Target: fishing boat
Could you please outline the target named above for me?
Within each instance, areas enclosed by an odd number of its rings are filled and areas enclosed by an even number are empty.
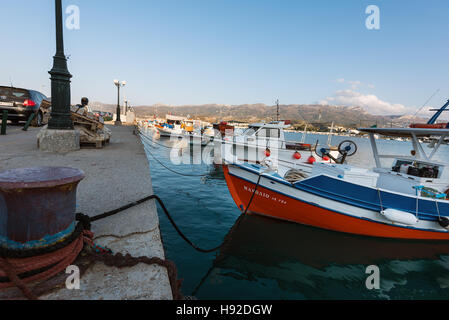
[[[185,117],[176,116],[170,115],[166,115],[166,121],[162,123],[159,123],[154,126],[158,131],[162,137],[170,137],[173,135],[182,134],[183,130],[182,126],[183,122],[184,121],[188,119]]]
[[[186,141],[187,143],[195,145],[206,145],[212,140],[213,136],[213,130],[211,126],[199,120],[194,120],[183,117],[168,115],[167,114],[165,123],[159,124],[154,126],[162,137],[168,137],[176,139],[181,139]]]
[[[195,144],[206,145],[212,141],[214,133],[212,126],[209,124],[200,120],[184,120],[181,126],[183,132],[179,136],[186,140],[191,144]]]
[[[279,167],[277,171],[260,164],[226,161],[223,170],[229,190],[237,206],[244,211],[330,230],[359,235],[387,238],[435,240],[449,240],[449,201],[447,200],[449,191],[449,163],[435,160],[434,156],[449,133],[449,129],[397,128],[361,128],[360,131],[368,134],[376,166],[372,170],[345,164],[315,163],[309,177],[296,179],[292,169]],[[409,155],[387,155],[379,153],[374,135],[403,137],[411,139],[413,147]],[[440,137],[429,156],[424,150],[418,138],[429,137]],[[354,150],[354,145],[349,144],[338,149],[342,156],[349,156]],[[382,167],[381,159],[393,159],[393,167]]]
[[[233,129],[224,123],[215,127],[220,136],[214,139],[215,149],[221,152],[220,157],[215,156],[217,162],[230,156],[234,157],[234,161],[241,161],[253,163],[269,163],[270,167],[275,168],[279,165],[290,168],[294,168],[300,171],[305,175],[310,174],[314,163],[319,162],[331,163],[336,161],[339,155],[336,147],[330,146],[331,134],[325,146],[319,146],[318,141],[314,144],[309,144],[305,143],[306,129],[303,133],[302,141],[288,141],[285,137],[285,130],[291,127],[290,121],[286,120],[278,121],[256,123],[251,124],[240,134],[234,134]]]

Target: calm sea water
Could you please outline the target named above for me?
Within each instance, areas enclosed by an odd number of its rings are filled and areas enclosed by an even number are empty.
[[[405,241],[378,239],[348,235],[252,215],[240,216],[240,212],[229,194],[221,169],[207,164],[195,165],[185,164],[175,165],[170,161],[171,141],[163,138],[147,149],[164,165],[180,173],[205,176],[181,176],[166,169],[148,153],[154,192],[162,198],[177,224],[194,243],[203,248],[212,248],[224,243],[220,251],[207,254],[197,252],[180,238],[159,207],[160,226],[167,258],[174,261],[178,267],[179,277],[183,279],[182,292],[186,295],[193,295],[199,299],[449,299],[449,243]],[[359,152],[348,161],[364,167],[373,167],[371,150],[367,139],[349,138],[357,143]],[[365,283],[367,277],[366,268],[370,265],[378,265],[380,272],[380,290],[367,290]],[[388,153],[396,152],[407,153],[411,150],[411,143],[381,140],[380,149]],[[315,143],[317,139],[322,143],[327,142],[327,136],[307,135],[306,143]],[[443,158],[449,156],[448,146],[443,146],[436,157]],[[301,140],[301,133],[287,133],[289,140]],[[337,144],[349,137],[334,137],[331,144]]]

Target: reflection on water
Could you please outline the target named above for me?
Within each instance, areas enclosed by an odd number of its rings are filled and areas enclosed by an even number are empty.
[[[193,165],[185,162],[175,166],[170,160],[172,142],[167,139],[162,139],[147,150],[166,166],[182,173],[200,174],[202,177],[176,175],[163,167],[149,156],[153,187],[156,194],[160,196],[180,228],[195,244],[205,248],[215,247],[224,240],[224,244],[219,253],[205,254],[196,252],[179,237],[164,215],[160,212],[160,227],[167,258],[176,262],[180,278],[184,278],[182,290],[185,295],[193,294],[200,299],[430,299],[449,298],[449,243],[406,241],[370,238],[337,233],[257,216],[245,216],[239,218],[240,214],[228,191],[221,168],[213,165]],[[366,167],[373,167],[371,151],[367,139],[349,138],[357,143],[360,152],[349,159],[350,163]],[[380,290],[366,290],[366,267],[374,264],[380,267]],[[411,143],[380,140],[380,149],[387,153],[408,153],[411,148]],[[307,135],[306,143],[314,143],[320,138],[320,143],[326,143],[328,136]],[[437,156],[441,158],[449,155],[447,146],[443,146]],[[287,133],[289,140],[301,140],[301,134]],[[334,137],[331,144],[337,144],[349,137]],[[182,156],[193,159],[195,153],[193,149]]]
[[[253,215],[248,215],[240,217],[228,234],[221,250],[213,265],[215,272],[210,276],[225,282],[227,277],[249,281],[257,281],[262,278],[277,282],[278,287],[293,294],[298,293],[309,299],[328,298],[334,299],[357,298],[419,298],[414,294],[403,296],[404,291],[419,291],[426,297],[438,298],[449,297],[447,269],[449,265],[449,242],[432,242],[402,241],[362,237],[328,231]],[[380,290],[366,290],[365,281],[368,275],[364,272],[369,265],[377,265],[380,269]],[[420,286],[414,287],[419,282]]]

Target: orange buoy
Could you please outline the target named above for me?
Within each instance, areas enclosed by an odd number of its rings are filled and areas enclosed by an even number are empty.
[[[272,156],[271,155],[271,152],[269,148],[266,148],[265,152],[265,156],[268,157]]]
[[[301,155],[297,150],[293,155],[293,156],[296,160],[300,160],[302,156]]]
[[[311,156],[309,157],[307,162],[310,164],[314,164],[316,161],[315,157],[313,156]]]

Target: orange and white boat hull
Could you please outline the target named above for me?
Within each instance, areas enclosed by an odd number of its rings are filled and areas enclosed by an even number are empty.
[[[449,232],[440,226],[437,221],[420,220],[416,225],[410,226],[403,225],[389,221],[376,210],[360,207],[297,189],[279,179],[266,175],[262,175],[251,203],[247,212],[252,213],[335,231],[367,236],[388,238],[411,239],[444,240],[449,240]],[[249,203],[257,183],[259,174],[246,169],[239,165],[224,165],[223,168],[228,188],[237,206],[243,211]]]

